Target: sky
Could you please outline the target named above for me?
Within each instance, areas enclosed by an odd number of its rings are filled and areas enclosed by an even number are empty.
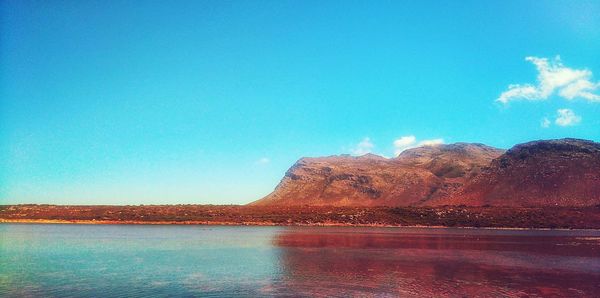
[[[571,137],[600,141],[600,1],[365,1],[52,1],[0,0],[0,204],[40,203],[65,204],[245,204],[270,193],[288,169],[299,157],[373,153],[392,158],[405,149],[426,144],[477,142],[503,148],[531,140]]]

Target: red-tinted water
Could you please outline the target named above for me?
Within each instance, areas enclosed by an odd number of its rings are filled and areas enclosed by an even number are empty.
[[[600,231],[526,231],[454,229],[384,228],[316,228],[195,226],[93,225],[34,225],[0,224],[0,297],[260,297],[264,296],[311,297],[588,297],[600,296]]]
[[[301,228],[285,230],[274,239],[274,245],[281,247],[280,266],[283,270],[282,288],[272,289],[275,293],[280,290],[313,296],[360,296],[364,295],[385,296],[454,297],[467,296],[492,297],[542,297],[557,296],[568,297],[587,296],[591,297],[600,295],[600,238],[596,235],[580,235],[576,232],[558,231],[514,231],[459,229],[407,229]]]

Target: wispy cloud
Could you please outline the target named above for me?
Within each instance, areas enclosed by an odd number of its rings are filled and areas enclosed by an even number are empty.
[[[440,138],[436,139],[424,140],[420,142],[419,141],[419,146],[433,146],[441,144],[445,143],[444,142],[444,140]]]
[[[412,146],[416,144],[416,137],[413,135],[408,135],[410,136],[405,136],[401,137],[393,142],[394,146],[396,149],[401,148],[406,148]]]
[[[358,156],[363,155],[369,153],[371,153],[374,147],[375,147],[373,143],[371,141],[369,137],[365,137],[364,139],[357,144],[352,148],[350,150],[350,154]]]
[[[600,95],[594,93],[600,86],[600,82],[592,82],[592,72],[587,69],[575,69],[564,66],[559,56],[557,56],[553,59],[533,57],[526,57],[525,60],[534,64],[538,72],[537,79],[537,85],[527,84],[517,84],[509,85],[508,90],[505,91],[495,100],[507,105],[510,101],[521,99],[528,100],[544,100],[553,94],[557,92],[559,96],[569,100],[577,98],[582,98],[589,101],[600,102]]]
[[[413,135],[409,135],[407,136],[403,136],[399,138],[393,142],[394,148],[394,152],[396,156],[408,149],[414,148],[422,146],[433,146],[443,144],[444,140],[440,138],[436,139],[429,139],[425,140],[417,141],[417,138]]]
[[[561,109],[557,110],[557,117],[555,120],[556,125],[563,126],[572,126],[577,124],[581,122],[581,118],[580,116],[576,115],[574,111],[570,109]]]
[[[540,125],[543,128],[549,128],[551,124],[551,121],[546,117],[545,117],[541,120]]]

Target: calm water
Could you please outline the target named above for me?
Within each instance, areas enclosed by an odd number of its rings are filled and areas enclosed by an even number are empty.
[[[199,296],[203,297],[262,296],[378,296],[434,296],[439,297],[488,296],[562,296],[571,297],[600,295],[600,231],[514,231],[455,229],[384,228],[317,228],[109,225],[34,225],[0,224],[0,296],[93,297]]]

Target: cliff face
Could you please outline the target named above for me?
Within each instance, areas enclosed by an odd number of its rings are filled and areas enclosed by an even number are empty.
[[[517,145],[495,160],[481,173],[466,183],[463,189],[449,196],[429,203],[435,205],[454,205],[458,204],[475,205],[513,206],[588,206],[600,204],[600,144],[590,141],[574,139],[562,139],[560,140],[538,141]]]
[[[358,157],[346,156],[334,156],[318,158],[302,158],[288,170],[280,183],[273,192],[266,197],[251,204],[254,205],[282,205],[293,206],[302,205],[361,206],[402,206],[426,204],[428,201],[447,196],[461,187],[465,181],[477,173],[493,159],[501,155],[504,151],[479,144],[458,143],[449,145],[428,146],[407,150],[396,158],[388,159],[370,154]]]

